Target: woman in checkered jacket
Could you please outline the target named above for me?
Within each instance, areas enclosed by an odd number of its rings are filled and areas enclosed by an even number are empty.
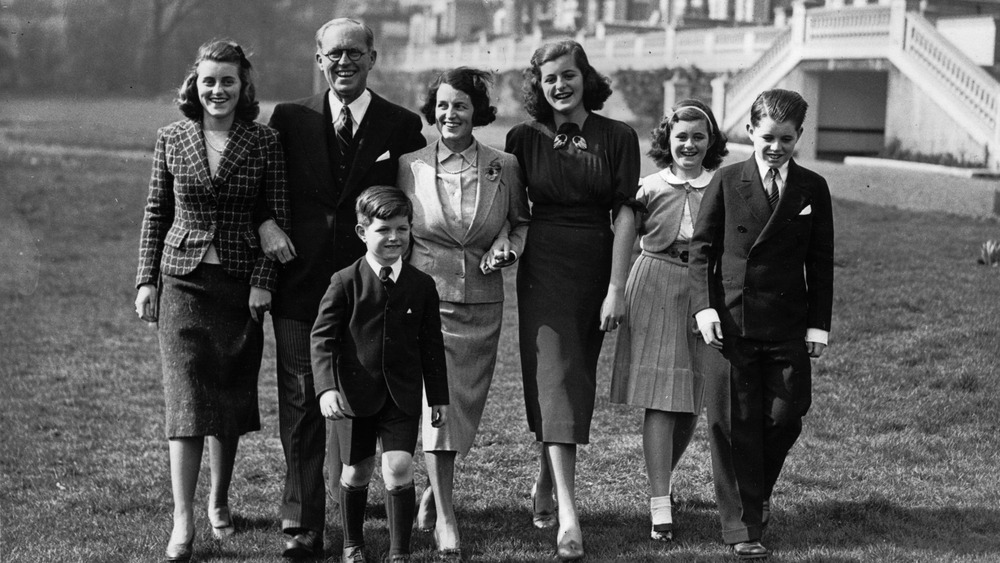
[[[157,324],[162,364],[174,507],[173,531],[166,550],[167,560],[184,561],[191,557],[194,534],[193,500],[204,444],[208,443],[212,479],[207,512],[214,536],[222,538],[235,532],[227,499],[240,434],[260,429],[257,399],[257,379],[263,348],[262,318],[269,308],[278,266],[262,254],[253,220],[257,206],[265,206],[283,229],[290,228],[283,155],[276,131],[253,121],[259,111],[251,75],[251,66],[239,45],[228,41],[214,41],[201,46],[193,66],[179,90],[178,103],[186,118],[159,129],[142,229],[135,307],[140,319]]]

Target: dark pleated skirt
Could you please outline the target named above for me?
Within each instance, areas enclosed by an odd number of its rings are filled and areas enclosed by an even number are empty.
[[[260,429],[257,382],[263,347],[263,326],[251,318],[248,307],[250,285],[230,276],[218,265],[200,264],[194,272],[181,277],[163,275],[158,332],[161,355],[166,412],[166,433],[168,438],[211,436],[237,436]]]
[[[518,267],[517,282],[520,354],[528,425],[539,441],[587,445],[594,408],[596,392],[596,369],[604,334],[600,329],[600,309],[608,289],[613,235],[609,228],[590,225],[578,227],[533,220],[528,236],[524,255]]]
[[[690,311],[688,269],[685,264],[643,252],[632,266],[626,288],[627,309],[625,319],[618,331],[610,395],[611,402],[664,411],[687,413],[699,413],[702,405],[704,378],[692,368],[692,353],[700,336],[695,333],[695,326]]]

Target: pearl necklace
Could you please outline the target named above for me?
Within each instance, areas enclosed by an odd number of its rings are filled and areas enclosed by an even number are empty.
[[[229,137],[228,131],[223,133],[221,136],[222,138],[222,148],[219,148],[212,144],[210,137],[209,131],[205,130],[204,133],[205,133],[204,138],[206,146],[218,154],[222,154],[226,147],[228,143]],[[217,137],[220,136],[218,134],[213,132],[213,135]]]

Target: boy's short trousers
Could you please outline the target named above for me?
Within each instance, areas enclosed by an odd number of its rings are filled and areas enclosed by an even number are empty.
[[[419,429],[420,415],[411,416],[403,412],[391,398],[387,399],[381,410],[373,416],[341,419],[332,425],[337,433],[342,462],[351,466],[375,455],[377,442],[381,442],[382,451],[405,451],[412,455],[415,451]]]

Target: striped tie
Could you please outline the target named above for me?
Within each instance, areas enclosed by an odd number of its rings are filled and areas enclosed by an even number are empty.
[[[387,290],[392,290],[394,286],[394,282],[391,278],[392,267],[387,266],[383,266],[380,271],[379,276],[380,280],[383,284]]]
[[[347,105],[343,105],[338,119],[336,123],[335,130],[338,142],[338,147],[342,156],[347,155],[351,146],[353,138],[353,124],[350,110]]]
[[[767,186],[766,188],[768,201],[772,211],[776,208],[780,196],[777,182],[780,178],[780,172],[776,169],[769,169],[767,176]]]

